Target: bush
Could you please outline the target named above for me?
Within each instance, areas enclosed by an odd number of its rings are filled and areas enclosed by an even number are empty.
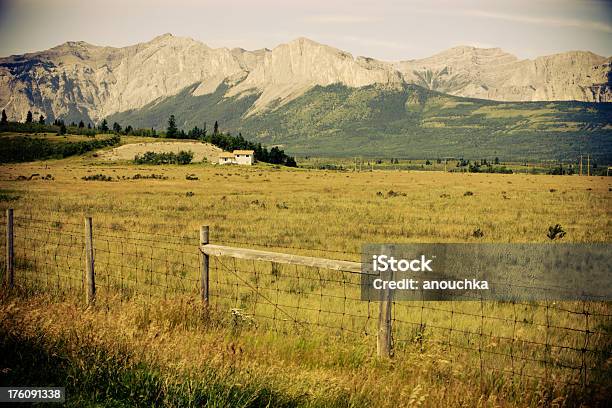
[[[560,165],[551,169],[547,172],[547,174],[552,175],[573,175],[574,171],[573,167],[569,166],[570,167],[565,167],[564,168],[562,164],[558,164]]]
[[[192,151],[180,151],[177,153],[170,152],[166,153],[165,152],[159,153],[148,151],[142,155],[136,155],[133,161],[137,164],[152,164],[156,165],[165,164],[176,164],[185,165],[191,163],[194,155]]]
[[[177,155],[176,159],[177,163],[182,165],[191,163],[192,160],[194,155],[193,152],[189,151],[180,151]]]
[[[566,234],[565,230],[563,228],[560,224],[555,224],[557,225],[551,226],[548,229],[547,237],[551,240],[562,239]]]
[[[88,181],[112,181],[112,176],[107,176],[103,174],[94,174],[96,175],[91,175],[82,177],[83,180]]]
[[[468,171],[471,173],[490,173],[507,174],[511,174],[514,172],[510,169],[504,166],[500,166],[496,167],[489,164],[482,165],[476,163],[468,165]]]
[[[134,180],[145,179],[157,179],[164,180],[168,179],[168,177],[163,175],[152,174],[148,175],[142,175],[138,173],[134,175],[134,176],[130,178]]]

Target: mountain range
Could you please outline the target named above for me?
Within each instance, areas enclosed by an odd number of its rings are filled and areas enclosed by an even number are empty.
[[[219,120],[225,129],[244,132],[266,143],[283,145],[290,151],[307,154],[399,152],[399,156],[411,155],[414,149],[440,154],[458,154],[456,144],[471,145],[477,140],[495,151],[499,145],[490,141],[510,134],[528,144],[535,131],[544,151],[550,150],[545,141],[585,134],[559,155],[572,155],[576,149],[588,149],[609,144],[611,128],[609,103],[612,99],[612,58],[599,56],[587,51],[573,51],[524,61],[497,48],[455,47],[425,59],[390,62],[355,56],[343,51],[302,37],[271,49],[249,51],[241,49],[213,48],[195,40],[165,34],[148,42],[121,48],[96,46],[83,42],[69,42],[44,51],[0,58],[0,105],[13,120],[23,120],[28,109],[52,119],[99,121],[103,118],[135,126],[163,128],[170,113],[175,113],[182,128]],[[430,146],[432,138],[438,140],[437,146]]]

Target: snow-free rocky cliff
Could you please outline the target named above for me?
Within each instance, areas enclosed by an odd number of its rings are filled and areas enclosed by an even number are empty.
[[[355,88],[377,84],[394,88],[409,83],[452,95],[506,101],[536,101],[571,100],[594,102],[611,102],[612,59],[583,51],[574,51],[523,61],[499,49],[482,49],[471,47],[456,47],[425,59],[394,62],[388,62],[362,57],[355,58],[349,53],[303,38],[269,49],[250,51],[224,48],[214,49],[198,41],[165,34],[148,42],[122,48],[103,47],[81,42],[69,42],[45,51],[0,58],[0,108],[5,109],[11,119],[23,120],[28,110],[53,118],[88,118],[95,122],[111,114],[137,109],[175,94],[194,84],[193,96],[213,93],[223,82],[230,84],[225,96],[259,95],[245,115],[252,115],[277,107],[302,95],[314,86],[338,83]]]

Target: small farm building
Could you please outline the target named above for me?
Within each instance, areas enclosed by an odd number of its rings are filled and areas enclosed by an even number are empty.
[[[254,150],[235,150],[231,153],[227,152],[221,152],[219,155],[219,164],[229,164],[248,165],[252,165],[254,161]]]

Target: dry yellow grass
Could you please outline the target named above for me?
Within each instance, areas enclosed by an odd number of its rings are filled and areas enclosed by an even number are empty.
[[[168,166],[122,166],[87,163],[81,164],[79,159],[53,162],[2,166],[2,188],[23,191],[24,195],[14,206],[21,214],[48,215],[81,223],[84,215],[92,215],[98,225],[152,232],[159,231],[169,234],[195,236],[200,225],[209,224],[214,239],[235,239],[246,242],[291,245],[303,248],[321,248],[359,253],[361,243],[382,241],[405,242],[468,242],[474,228],[480,227],[485,235],[479,242],[545,242],[548,225],[561,223],[568,232],[566,239],[571,242],[611,242],[611,182],[607,178],[596,177],[476,174],[451,174],[436,172],[404,172],[384,171],[349,173],[321,171],[281,170],[268,167]],[[169,176],[168,180],[137,180],[114,182],[86,182],[81,177],[101,172],[112,177],[154,173]],[[29,176],[34,173],[53,174],[54,181],[13,181],[20,175]],[[380,198],[375,194],[379,191],[385,194],[390,190],[407,193],[405,197]],[[186,174],[196,174],[198,181],[185,180]],[[466,191],[474,192],[474,196],[463,196]],[[185,196],[188,191],[195,193],[192,197]]]
[[[372,334],[376,324],[369,320],[323,316],[325,324],[349,330],[311,329],[306,333],[288,323],[269,325],[257,315],[272,316],[275,308],[251,294],[253,284],[269,297],[282,292],[275,301],[300,312],[299,317],[308,323],[320,318],[321,303],[311,293],[345,297],[342,302],[323,303],[324,310],[340,307],[362,317],[368,314],[367,305],[349,299],[342,285],[305,284],[309,278],[325,272],[283,268],[277,272],[272,265],[231,264],[235,277],[216,262],[212,283],[224,283],[230,288],[213,287],[213,304],[217,306],[219,326],[203,323],[182,303],[149,302],[149,294],[162,295],[153,285],[170,286],[169,296],[197,292],[197,232],[201,224],[211,226],[211,241],[239,246],[269,246],[272,250],[358,261],[361,244],[369,242],[545,242],[548,225],[563,224],[568,242],[611,242],[611,181],[597,177],[544,176],[381,171],[358,173],[277,169],[273,167],[165,166],[110,165],[78,158],[55,162],[2,166],[0,188],[21,196],[17,201],[1,203],[14,208],[17,216],[52,221],[40,230],[22,230],[24,246],[28,237],[56,242],[59,237],[43,229],[80,232],[84,215],[93,215],[98,250],[101,308],[83,313],[69,301],[50,302],[43,300],[24,302],[24,328],[43,325],[50,334],[60,336],[71,330],[94,332],[109,347],[118,342],[133,350],[146,350],[141,358],[175,369],[195,370],[204,363],[223,369],[234,367],[241,382],[258,375],[270,380],[276,389],[295,395],[305,393],[315,398],[341,389],[356,406],[368,403],[380,406],[415,405],[541,405],[572,397],[562,381],[576,381],[580,373],[528,360],[580,362],[580,355],[572,352],[584,343],[584,317],[537,305],[474,304],[470,302],[430,303],[424,312],[408,303],[398,304],[398,320],[415,324],[398,324],[395,337],[407,340],[398,344],[395,362],[379,362],[374,356],[373,336],[354,334],[364,328]],[[136,252],[139,245],[103,236],[164,239],[157,234],[182,237],[181,243],[168,237],[167,250],[156,250],[134,259],[119,254]],[[499,372],[481,369],[480,364],[494,368],[555,378],[561,385],[522,378],[514,383]],[[149,288],[135,298],[139,299],[118,304],[117,290],[138,288],[138,284],[121,281],[122,274]],[[23,269],[41,266],[41,260],[58,253],[58,246],[42,246]],[[253,316],[259,328],[231,318],[229,307],[239,307],[246,316]],[[74,285],[79,291],[82,262],[77,255],[73,261],[61,260],[78,279]],[[83,181],[80,177],[100,173],[114,177],[112,182]],[[593,316],[589,326],[609,331],[609,319]],[[167,180],[125,180],[137,174],[163,174]],[[590,347],[609,347],[609,337],[590,336]],[[15,181],[19,175],[26,176],[52,174],[54,180]],[[589,313],[609,314],[608,304],[588,304]],[[547,344],[570,346],[568,351],[528,343],[545,339]],[[115,265],[131,263],[135,270],[118,271]],[[481,239],[471,235],[477,227],[485,234]],[[568,303],[564,307],[578,311],[583,305]],[[575,334],[549,326],[577,328]],[[485,348],[485,358],[470,349]],[[513,327],[494,318],[518,322]],[[588,365],[602,364],[591,355]],[[179,265],[170,267],[162,261],[170,259]],[[186,288],[179,285],[181,278],[190,280]],[[446,392],[448,386],[462,390],[457,393]],[[349,298],[358,296],[357,289],[350,289]],[[296,286],[292,273],[303,279]],[[199,180],[185,180],[187,174],[196,176]],[[390,189],[407,195],[388,195]],[[194,253],[182,256],[176,249]],[[450,350],[444,343],[460,345]],[[485,334],[484,338],[465,333]]]

